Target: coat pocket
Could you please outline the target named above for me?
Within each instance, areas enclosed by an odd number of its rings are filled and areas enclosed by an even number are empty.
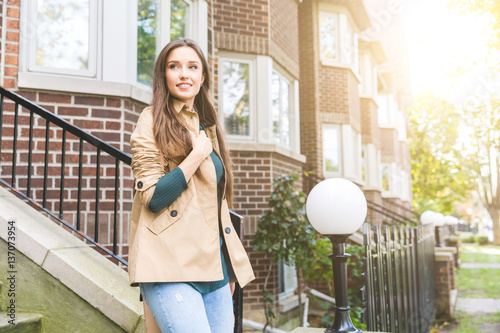
[[[157,217],[148,225],[148,229],[157,235],[159,234],[172,225],[180,219],[181,219],[184,213],[191,201],[194,195],[194,190],[193,186],[189,186],[171,205],[165,208],[159,212]]]

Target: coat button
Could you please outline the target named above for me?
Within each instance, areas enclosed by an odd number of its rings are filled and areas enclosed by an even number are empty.
[[[171,216],[172,217],[176,217],[177,216],[177,212],[178,211],[174,210],[173,211],[172,210],[170,214]]]
[[[225,227],[225,231],[228,235],[231,231],[231,230],[228,226],[226,229]]]
[[[143,185],[142,181],[139,181],[137,184],[137,188],[140,189],[144,186]]]

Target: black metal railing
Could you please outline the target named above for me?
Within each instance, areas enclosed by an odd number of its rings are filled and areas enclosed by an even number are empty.
[[[1,173],[0,182],[35,207],[41,210],[87,241],[95,245],[97,249],[112,257],[122,264],[127,266],[127,262],[118,253],[118,224],[123,224],[122,210],[126,205],[120,197],[124,193],[121,189],[123,168],[129,169],[131,157],[117,148],[90,134],[23,97],[0,87],[0,141]],[[107,240],[100,242],[100,235],[106,233]],[[106,226],[99,222],[106,218]],[[130,178],[130,170],[124,174]]]
[[[434,263],[434,250],[435,242],[434,227],[430,225],[421,225],[417,227],[384,226],[364,224],[363,228],[365,251],[365,286],[363,290],[363,303],[365,307],[363,311],[363,317],[369,331],[412,333],[430,332],[434,316],[436,303],[436,297]]]

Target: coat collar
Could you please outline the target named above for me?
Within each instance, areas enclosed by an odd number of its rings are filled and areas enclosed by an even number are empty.
[[[177,113],[180,113],[181,111],[192,112],[190,113],[195,113],[197,112],[193,110],[189,110],[187,104],[174,98],[172,98],[172,103],[174,108]]]

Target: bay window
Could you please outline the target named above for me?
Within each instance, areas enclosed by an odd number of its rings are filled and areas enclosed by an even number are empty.
[[[161,49],[171,40],[183,37],[191,38],[197,42],[206,55],[208,46],[207,37],[208,4],[206,0],[57,0],[21,1],[20,30],[20,50],[18,84],[20,88],[44,89],[71,92],[129,97],[148,104],[151,99],[151,85],[154,62]]]
[[[219,118],[227,133],[232,149],[276,151],[289,156],[300,153],[298,86],[298,81],[278,64],[270,56],[242,54],[231,52],[221,52],[219,55],[218,70],[216,74],[219,89],[218,94]]]
[[[352,68],[355,73],[358,73],[359,62],[358,49],[358,35],[354,30],[349,17],[346,13],[333,10],[323,6],[319,13],[319,30],[320,56],[322,63],[326,65],[348,67]]]

